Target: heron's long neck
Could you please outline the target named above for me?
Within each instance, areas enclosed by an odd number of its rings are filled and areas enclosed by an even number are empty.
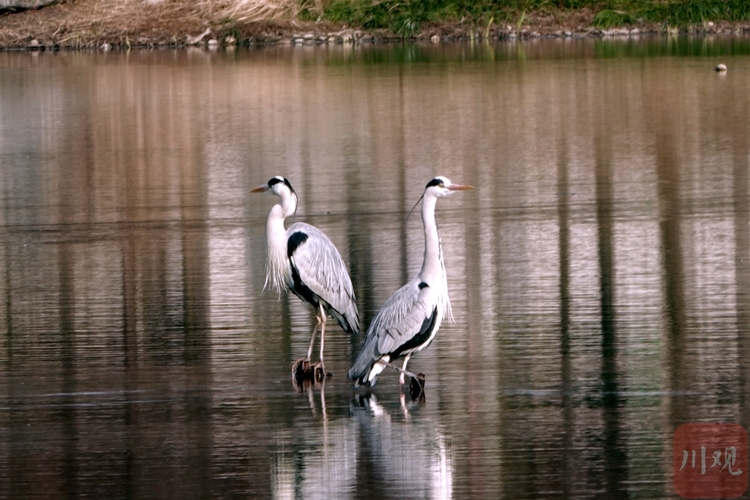
[[[424,280],[434,280],[440,278],[444,273],[444,269],[442,259],[442,252],[440,244],[440,238],[435,218],[435,208],[437,198],[433,196],[423,198],[421,212],[425,236],[425,248],[423,265],[420,274]]]
[[[290,196],[283,196],[281,202],[273,206],[268,214],[266,224],[267,248],[267,266],[266,279],[264,287],[270,286],[276,290],[281,291],[290,278],[290,273],[287,255],[287,243],[286,230],[284,226],[284,222],[285,218],[293,214],[296,209],[296,198],[291,194]]]
[[[432,196],[424,198],[422,202],[422,217],[425,235],[425,248],[424,259],[420,275],[420,279],[427,282],[430,286],[438,288],[438,301],[441,306],[441,312],[451,320],[453,319],[448,291],[447,280],[439,234],[435,217],[435,209],[437,197]]]

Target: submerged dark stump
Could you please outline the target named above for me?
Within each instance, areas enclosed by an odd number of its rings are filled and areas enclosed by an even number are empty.
[[[411,376],[409,388],[410,396],[413,401],[419,400],[423,401],[425,397],[424,392],[424,388],[426,376],[420,372],[416,378],[412,377]]]
[[[292,367],[292,375],[297,382],[301,382],[307,380],[313,380],[314,376],[311,364],[309,360],[304,359],[300,359],[295,362]]]
[[[303,386],[304,382],[321,383],[327,378],[333,377],[330,372],[325,372],[323,365],[319,363],[312,364],[309,360],[301,359],[295,362],[292,368],[292,372],[293,380],[297,386]]]

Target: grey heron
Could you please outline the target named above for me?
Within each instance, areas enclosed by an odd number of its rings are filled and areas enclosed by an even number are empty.
[[[383,305],[370,324],[361,350],[348,374],[350,379],[355,380],[355,385],[374,385],[377,376],[389,365],[401,372],[400,385],[404,385],[404,374],[415,376],[405,370],[411,356],[427,347],[434,338],[445,315],[451,316],[446,274],[438,229],[435,216],[437,198],[462,190],[474,189],[472,186],[453,184],[448,178],[438,176],[428,183],[421,198],[421,213],[424,230],[425,244],[423,264],[417,276],[394,293]],[[392,364],[400,357],[404,357],[403,366],[399,368]]]
[[[267,184],[254,188],[252,192],[268,192],[279,196],[281,201],[272,207],[268,214],[266,222],[267,254],[265,288],[270,287],[280,292],[283,288],[287,288],[301,299],[309,303],[315,310],[316,320],[306,358],[296,361],[291,370],[295,376],[301,367],[304,373],[310,370],[310,361],[318,327],[320,330],[320,363],[312,367],[315,378],[319,379],[325,374],[324,359],[324,340],[327,315],[331,315],[345,331],[351,334],[359,334],[359,316],[352,283],[346,266],[337,248],[323,232],[309,224],[298,222],[285,229],[284,220],[296,212],[298,200],[296,193],[287,179],[278,175],[270,179]]]

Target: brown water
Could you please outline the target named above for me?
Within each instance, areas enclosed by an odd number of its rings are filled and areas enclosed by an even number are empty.
[[[0,53],[0,474],[0,498],[437,498],[672,497],[672,433],[684,422],[721,421],[750,425],[750,202],[750,41],[742,39],[649,39],[638,41],[543,41],[495,46],[278,48],[229,51],[154,51],[122,53]],[[425,401],[400,400],[396,372],[384,373],[372,390],[354,390],[345,375],[363,340],[330,327],[326,344],[327,368],[335,374],[323,387],[297,392],[290,382],[290,366],[306,349],[313,320],[311,309],[295,298],[264,292],[264,219],[275,199],[249,191],[277,173],[288,177],[301,197],[297,219],[316,224],[336,243],[350,268],[365,326],[388,296],[420,269],[423,240],[419,217],[404,218],[435,174],[478,186],[437,204],[455,323],[444,322],[435,342],[409,364],[428,376]],[[730,67],[725,75],[711,71],[720,61]]]

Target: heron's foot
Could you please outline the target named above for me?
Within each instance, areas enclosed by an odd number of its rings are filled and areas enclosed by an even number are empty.
[[[323,362],[313,363],[307,358],[296,360],[292,367],[292,377],[296,385],[302,386],[304,382],[321,383],[327,378],[333,377],[331,373],[326,371]]]
[[[410,395],[413,401],[419,400],[422,401],[425,399],[424,389],[425,385],[425,380],[426,378],[424,374],[420,372],[416,377],[411,377],[409,389]]]
[[[319,383],[328,378],[332,377],[332,373],[326,372],[324,363],[321,361],[312,365],[313,375],[314,381]]]
[[[314,380],[313,366],[312,365],[309,358],[302,358],[295,361],[292,367],[292,375],[295,380],[299,383],[306,380]]]

